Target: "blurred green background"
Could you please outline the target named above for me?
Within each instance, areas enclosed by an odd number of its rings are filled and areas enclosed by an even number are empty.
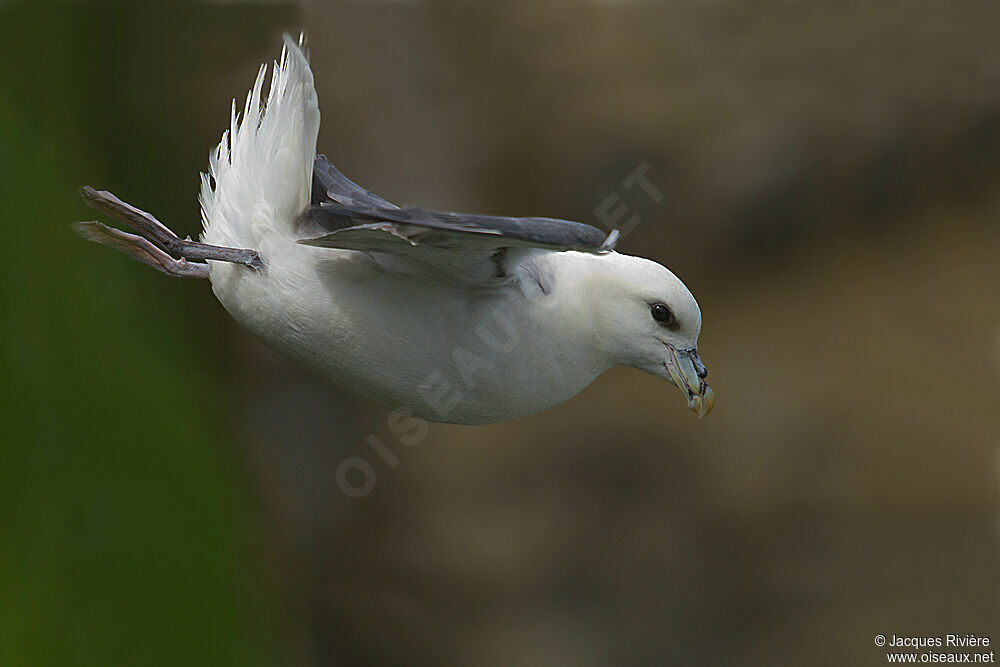
[[[326,3],[214,3],[145,10],[131,4],[0,5],[0,216],[6,237],[0,276],[4,305],[0,467],[0,665],[418,665],[885,664],[873,635],[973,633],[1000,641],[1000,299],[1000,56],[995,44],[1000,4],[968,1],[877,4],[854,2],[461,2],[358,0]],[[614,369],[564,406],[515,422],[486,427],[432,425],[425,441],[408,448],[391,434],[383,409],[348,399],[267,350],[230,321],[204,282],[173,280],[71,235],[68,222],[95,217],[76,194],[83,183],[109,189],[185,234],[198,235],[197,175],[260,64],[278,56],[283,31],[307,33],[323,116],[319,147],[349,176],[393,201],[441,209],[562,217],[598,224],[601,205],[623,206],[640,221],[618,247],[669,265],[692,288],[705,313],[701,350],[719,399],[715,413],[698,423],[671,386],[633,370]],[[348,456],[363,456],[378,473],[372,494],[350,499],[335,483],[336,467]],[[622,181],[643,163],[664,199],[658,203]],[[365,441],[373,435],[396,453],[400,463],[389,467]]]

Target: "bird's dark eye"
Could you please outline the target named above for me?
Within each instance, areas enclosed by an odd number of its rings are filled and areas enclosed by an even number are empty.
[[[655,303],[650,306],[652,316],[656,321],[666,325],[671,325],[674,321],[674,316],[670,309],[665,305],[661,303]]]

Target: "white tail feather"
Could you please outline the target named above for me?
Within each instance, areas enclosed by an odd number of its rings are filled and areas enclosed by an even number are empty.
[[[293,231],[293,221],[309,203],[312,174],[320,117],[312,72],[302,50],[302,37],[297,45],[287,34],[280,61],[274,63],[266,102],[262,100],[262,89],[267,67],[262,65],[244,106],[241,121],[237,113],[235,99],[232,107],[230,127],[222,136],[221,143],[209,154],[209,173],[203,173],[200,199],[204,229],[201,240],[211,244],[259,249],[267,245],[266,238],[276,236],[291,238]]]

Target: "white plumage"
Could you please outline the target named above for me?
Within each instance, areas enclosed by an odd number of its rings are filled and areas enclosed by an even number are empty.
[[[207,259],[213,292],[234,318],[268,345],[348,391],[400,411],[434,421],[488,423],[528,415],[567,400],[613,364],[630,365],[658,375],[681,387],[690,407],[701,417],[715,402],[696,349],[702,318],[697,304],[680,279],[654,261],[615,253],[597,230],[578,223],[537,218],[521,219],[437,213],[398,208],[352,183],[315,152],[320,117],[312,73],[300,45],[287,38],[280,61],[274,64],[266,100],[262,97],[266,70],[263,66],[239,116],[234,103],[230,127],[213,153],[201,190],[205,245],[256,249],[262,269],[195,243],[176,243],[178,256]],[[173,267],[140,239],[93,223],[81,232],[175,275],[199,275],[183,259]],[[112,194],[91,192],[87,201],[125,220],[129,215],[99,199]]]
[[[312,170],[320,121],[320,114],[311,70],[299,45],[287,37],[280,60],[273,64],[270,88],[265,100],[262,90],[267,71],[266,65],[262,65],[252,89],[246,98],[241,121],[234,99],[229,127],[217,148],[210,153],[208,174],[202,174],[201,203],[204,228],[203,242],[222,246],[258,248],[264,240],[275,234],[287,237],[291,234],[290,224],[309,202]]]

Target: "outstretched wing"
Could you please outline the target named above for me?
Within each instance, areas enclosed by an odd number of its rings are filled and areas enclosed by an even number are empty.
[[[535,248],[592,252],[606,252],[613,249],[618,233],[607,234],[592,226],[576,222],[547,218],[522,218],[426,211],[418,208],[399,208],[356,185],[320,155],[314,168],[312,204],[300,219],[300,229],[311,237],[300,239],[299,243],[312,246],[394,254],[437,267],[463,283],[480,284],[503,277],[503,250],[510,248]]]

